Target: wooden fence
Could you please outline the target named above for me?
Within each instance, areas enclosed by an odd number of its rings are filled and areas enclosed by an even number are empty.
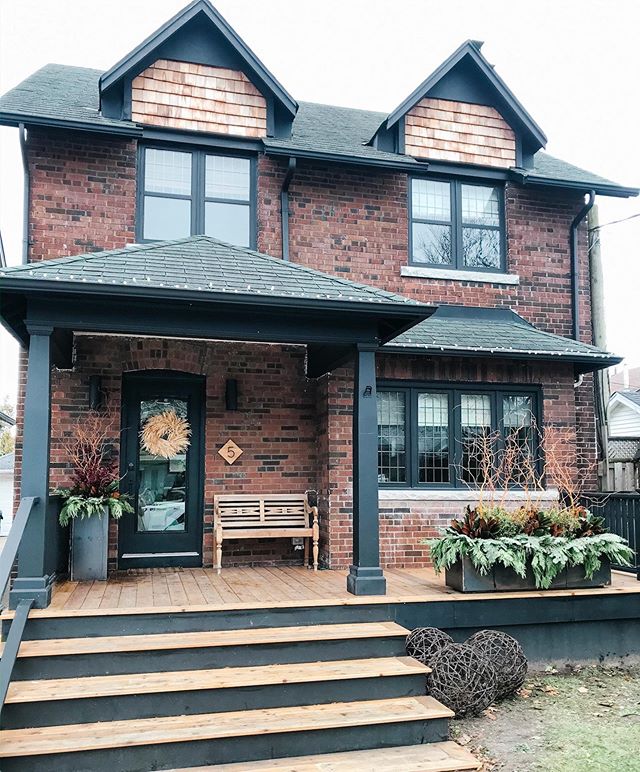
[[[583,504],[595,514],[604,517],[608,529],[613,533],[617,534],[627,540],[635,555],[634,567],[615,566],[613,567],[632,572],[637,572],[640,579],[640,493],[602,492],[583,494]]]

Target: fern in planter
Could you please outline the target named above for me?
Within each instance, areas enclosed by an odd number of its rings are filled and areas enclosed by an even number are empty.
[[[94,516],[102,516],[106,507],[110,516],[115,519],[119,519],[125,513],[130,513],[134,511],[126,496],[117,492],[118,481],[114,480],[110,486],[111,491],[105,491],[104,495],[88,496],[80,492],[74,492],[74,489],[56,489],[55,493],[61,495],[64,500],[59,517],[59,521],[62,526],[68,525],[71,520],[77,518],[83,519]]]
[[[468,558],[479,573],[484,576],[497,564],[511,569],[524,580],[529,566],[533,572],[536,588],[548,589],[559,574],[567,567],[584,566],[585,579],[591,579],[600,567],[603,558],[620,565],[629,565],[635,554],[622,538],[614,534],[604,532],[601,518],[594,517],[586,510],[577,518],[564,510],[552,511],[537,518],[535,527],[531,526],[532,519],[523,512],[495,514],[503,526],[489,535],[477,534],[470,536],[460,530],[460,521],[455,520],[440,538],[425,541],[431,547],[431,556],[436,573],[451,568],[457,561]],[[557,536],[559,520],[565,535]],[[528,534],[524,529],[534,531]],[[520,528],[520,533],[513,531]]]

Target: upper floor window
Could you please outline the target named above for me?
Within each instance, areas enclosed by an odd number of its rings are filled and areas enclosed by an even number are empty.
[[[141,168],[139,240],[169,240],[197,234],[209,235],[234,245],[249,247],[255,245],[255,231],[253,205],[253,176],[251,159],[214,154],[199,150],[190,151],[145,147],[142,151]]]
[[[406,487],[432,486],[437,487],[452,487],[477,486],[483,483],[492,465],[503,471],[509,470],[508,484],[519,485],[522,477],[539,466],[538,429],[539,395],[537,391],[510,389],[491,389],[479,386],[466,389],[455,389],[443,387],[391,385],[378,388],[377,399],[378,427],[378,475],[380,483]]]
[[[419,265],[433,265],[470,270],[504,270],[504,237],[503,192],[501,187],[465,183],[458,181],[445,181],[422,178],[412,178],[410,191],[411,209],[410,262]]]

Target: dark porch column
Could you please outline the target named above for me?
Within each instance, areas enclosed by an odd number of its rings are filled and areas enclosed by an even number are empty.
[[[377,457],[377,414],[375,352],[377,347],[359,345],[356,353],[354,381],[353,428],[353,561],[347,581],[347,590],[356,595],[384,595],[386,591],[386,582],[379,564],[378,462]]]
[[[38,498],[29,518],[18,553],[18,575],[11,592],[11,605],[15,606],[22,598],[34,598],[36,607],[46,607],[50,602],[52,577],[47,575],[46,566],[47,530],[51,530],[46,518],[49,487],[49,466],[51,403],[51,337],[53,330],[50,326],[28,325],[30,336],[23,423],[23,440],[21,486],[21,497],[32,496]]]

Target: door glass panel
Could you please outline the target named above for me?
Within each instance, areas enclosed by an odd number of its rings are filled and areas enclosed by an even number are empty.
[[[187,457],[186,453],[167,458],[150,454],[142,445],[140,440],[138,466],[137,532],[185,531],[185,513],[187,493]],[[152,416],[172,409],[181,418],[187,418],[188,405],[186,400],[178,399],[141,400],[140,405],[140,428]]]

